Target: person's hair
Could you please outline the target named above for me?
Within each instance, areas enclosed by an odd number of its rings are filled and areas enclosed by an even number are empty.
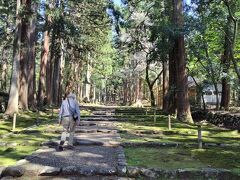
[[[71,81],[67,81],[65,89],[65,94],[68,95],[72,90],[72,88],[73,86]]]

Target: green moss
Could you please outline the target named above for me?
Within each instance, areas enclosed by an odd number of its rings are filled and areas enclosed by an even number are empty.
[[[6,166],[13,165],[19,160],[30,154],[37,149],[37,146],[17,146],[13,148],[0,148],[0,157],[1,161],[0,162],[0,166]]]
[[[52,119],[51,113],[47,113],[41,112],[39,113],[28,112],[24,113],[20,113],[17,117],[16,129],[14,134],[9,134],[12,127],[11,118],[10,120],[0,121],[0,134],[3,138],[0,141],[9,144],[7,147],[0,147],[0,166],[6,166],[15,164],[19,160],[30,154],[34,151],[39,148],[41,142],[47,141],[50,139],[56,138],[59,135],[54,132],[61,127],[57,125],[57,121]],[[23,129],[35,125],[37,117],[40,121],[40,125],[30,129],[33,130],[38,130],[34,133],[24,133]],[[17,146],[11,146],[12,142]],[[54,115],[54,119],[56,119],[56,112]]]
[[[238,147],[227,147],[223,148],[217,147],[212,148],[213,147],[205,149],[199,150],[197,149],[192,151],[192,155],[195,157],[199,158],[202,162],[206,164],[210,164],[211,167],[223,168],[230,169],[236,168],[240,168],[240,148]]]
[[[191,151],[189,150],[174,148],[168,148],[170,149],[163,148],[159,149],[155,148],[126,148],[125,151],[128,164],[128,165],[135,166],[147,167],[148,168],[152,167],[164,169],[188,168],[199,168],[204,167],[204,164],[199,161],[196,161],[191,155]]]
[[[240,152],[239,148],[215,148],[199,150],[200,149],[182,148],[166,148],[160,147],[162,148],[125,148],[125,150],[127,161],[130,166],[153,167],[164,169],[190,168],[206,168],[210,167],[215,168],[221,168],[233,170],[234,168],[235,173],[239,173],[240,167]]]
[[[117,125],[122,130],[127,131],[127,133],[121,134],[123,143],[128,141],[133,142],[133,141],[138,142],[145,142],[144,138],[148,138],[149,141],[164,142],[170,142],[193,143],[197,143],[197,126],[193,125],[186,124],[172,119],[172,130],[168,131],[168,120],[166,116],[158,116],[157,119],[157,123],[154,124],[152,119],[150,120],[148,119],[152,117],[149,117],[144,120],[134,119],[127,122],[122,122]],[[212,125],[206,125],[202,127],[202,134],[203,142],[211,143],[224,144],[239,144],[240,136],[238,131],[223,129],[216,127]],[[149,131],[149,130],[158,132],[162,132],[162,134],[137,134],[135,133],[140,130],[143,131]]]

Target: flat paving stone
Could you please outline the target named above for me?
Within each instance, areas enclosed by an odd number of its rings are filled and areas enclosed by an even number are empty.
[[[113,133],[115,134],[109,133],[85,133],[83,134],[79,134],[75,135],[75,138],[77,142],[85,141],[92,142],[98,142],[104,145],[111,145],[111,144],[116,146],[117,145],[121,144],[117,142],[119,142],[119,136],[120,138],[119,134]]]
[[[26,158],[28,161],[32,163],[46,166],[57,167],[61,168],[62,167],[73,166],[78,167],[101,168],[112,169],[112,167],[116,167],[117,165],[117,148],[112,147],[96,146],[75,146],[73,150],[65,149],[61,152],[57,152],[56,150],[45,152],[41,152],[37,154],[34,154],[34,156],[30,156]]]

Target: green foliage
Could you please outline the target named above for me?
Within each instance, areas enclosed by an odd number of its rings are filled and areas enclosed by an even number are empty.
[[[214,83],[213,81],[220,83],[221,79],[223,76],[223,70],[224,66],[221,62],[223,57],[224,49],[224,39],[226,31],[226,27],[233,31],[233,27],[229,27],[227,23],[227,19],[229,16],[228,10],[226,6],[222,0],[209,2],[205,1],[194,0],[190,5],[191,12],[186,15],[186,24],[188,29],[187,44],[187,52],[189,58],[188,65],[189,69],[189,73],[201,80],[207,79],[210,80],[210,83]],[[234,84],[236,78],[235,74],[231,66],[231,68],[227,77],[230,84]],[[230,5],[233,11],[238,12],[239,8],[237,1],[231,1]],[[239,40],[236,43],[237,48],[239,45]],[[232,38],[231,36],[227,37],[231,40]],[[236,6],[232,7],[234,3]],[[234,55],[238,57],[237,53]]]

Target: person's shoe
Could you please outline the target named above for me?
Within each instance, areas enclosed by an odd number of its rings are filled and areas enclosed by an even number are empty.
[[[64,143],[64,141],[60,141],[60,145],[61,147]]]
[[[69,149],[74,149],[74,146],[72,145],[67,145],[66,148]]]
[[[58,149],[59,152],[63,151],[63,147],[61,146],[59,146]]]

